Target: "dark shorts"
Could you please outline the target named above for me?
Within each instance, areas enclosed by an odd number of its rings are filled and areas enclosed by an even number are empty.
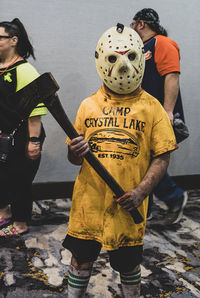
[[[109,256],[110,264],[113,269],[119,272],[130,272],[138,265],[142,262],[143,245],[137,245],[139,246],[134,246],[120,247],[119,249],[111,251],[107,251]],[[69,250],[80,265],[81,264],[90,262],[94,262],[97,258],[99,254],[101,249],[101,245],[99,242],[91,240],[86,240],[80,239],[67,235],[63,243],[63,247]]]

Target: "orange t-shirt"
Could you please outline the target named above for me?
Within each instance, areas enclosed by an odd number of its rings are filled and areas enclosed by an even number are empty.
[[[155,48],[155,53],[154,58],[158,72],[159,72],[160,76],[163,76],[169,73],[174,72],[180,72],[180,53],[179,48],[176,42],[167,37],[160,35],[158,35],[154,38],[156,39]]]

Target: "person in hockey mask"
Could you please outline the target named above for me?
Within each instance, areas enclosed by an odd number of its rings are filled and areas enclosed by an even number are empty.
[[[123,293],[124,297],[139,297],[141,274],[140,265],[142,260],[143,240],[148,202],[148,195],[164,174],[168,166],[170,152],[177,147],[173,131],[167,115],[163,108],[157,100],[140,88],[144,69],[144,61],[143,44],[138,34],[131,29],[119,24],[107,30],[100,38],[96,48],[95,57],[97,70],[103,82],[101,88],[94,94],[83,101],[79,107],[74,126],[81,135],[71,141],[67,139],[69,161],[76,165],[81,165],[81,169],[75,183],[67,235],[63,243],[64,247],[71,251],[72,257],[68,275],[68,297],[84,297],[91,273],[93,264],[100,252],[101,248],[107,250],[112,268],[120,273]],[[126,191],[124,195],[118,198],[114,197],[112,192],[91,167],[83,158],[85,154],[90,149],[122,187]],[[136,225],[129,212],[135,208],[139,209],[144,221]]]
[[[133,92],[138,89],[141,84],[144,72],[145,59],[143,51],[143,44],[141,39],[136,32],[132,32],[129,28],[118,25],[118,31],[112,28],[107,31],[102,36],[99,40],[97,45],[95,54],[96,60],[96,67],[99,75],[102,80],[107,87],[115,93],[124,95]]]

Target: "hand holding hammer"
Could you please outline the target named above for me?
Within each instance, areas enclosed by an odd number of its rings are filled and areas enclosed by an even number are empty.
[[[14,94],[12,101],[13,109],[16,113],[20,119],[27,119],[35,106],[41,102],[45,102],[44,103],[55,119],[71,140],[75,138],[79,137],[79,135],[68,118],[63,108],[56,92],[59,88],[58,84],[53,77],[51,73],[45,73],[39,77],[28,85]],[[87,161],[107,184],[111,189],[116,196],[118,198],[124,195],[125,191],[121,187],[100,162],[90,150],[85,153],[84,157]],[[144,220],[136,207],[130,211],[130,213],[133,219],[136,224],[140,223]]]

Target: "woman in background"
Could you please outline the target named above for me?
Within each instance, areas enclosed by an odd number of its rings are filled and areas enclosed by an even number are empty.
[[[9,110],[9,101],[13,93],[27,85],[39,76],[35,68],[25,60],[31,56],[35,59],[34,51],[24,27],[20,20],[16,18],[10,22],[0,22],[0,132],[0,187],[1,191],[0,198],[0,237],[7,237],[14,236],[28,232],[28,224],[31,220],[32,208],[32,183],[37,172],[40,162],[42,145],[45,137],[45,133],[41,121],[41,116],[46,114],[46,109],[42,103],[33,110],[28,119],[17,125],[16,115]],[[4,134],[13,137],[8,154],[2,153],[1,146],[1,136]]]

